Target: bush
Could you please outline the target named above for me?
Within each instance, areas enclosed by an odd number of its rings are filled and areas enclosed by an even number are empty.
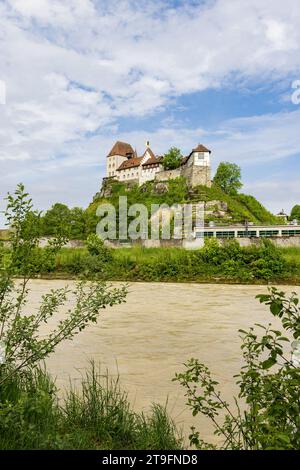
[[[109,255],[103,258],[110,261],[104,261],[101,255],[91,255],[86,249],[65,249],[61,254],[57,255],[56,268],[60,272],[78,275],[83,274],[88,277],[97,274],[100,278],[109,280],[180,281],[188,280],[193,281],[209,280],[213,278],[249,282],[257,280],[266,281],[273,279],[283,279],[288,276],[297,275],[299,271],[297,262],[286,261],[282,251],[277,248],[267,240],[262,240],[259,246],[245,247],[240,247],[237,241],[233,240],[228,241],[224,246],[219,246],[217,239],[208,239],[202,249],[191,251],[178,248],[156,248],[150,249],[138,247],[111,250],[104,247],[108,251]]]
[[[111,261],[112,259],[111,249],[107,248],[104,244],[103,240],[98,236],[95,234],[91,234],[87,237],[86,244],[89,255],[96,256],[105,263]]]
[[[89,283],[79,282],[74,289],[65,288],[52,290],[42,298],[39,308],[30,314],[24,310],[27,299],[29,281],[39,272],[46,272],[53,267],[53,256],[57,254],[64,240],[59,238],[53,240],[42,252],[38,246],[39,242],[39,233],[35,222],[38,217],[37,213],[33,211],[31,200],[25,192],[23,185],[19,185],[14,195],[8,195],[6,217],[11,228],[10,248],[8,252],[0,247],[0,322],[1,326],[0,335],[1,348],[0,375],[0,388],[15,375],[19,377],[37,367],[39,363],[51,354],[59,343],[66,339],[72,339],[74,335],[86,328],[89,323],[97,321],[100,311],[106,307],[124,302],[127,293],[126,288],[116,289],[111,289],[102,282],[93,282]],[[71,296],[75,300],[73,307],[68,310],[68,314],[44,337],[40,337],[39,332],[41,326],[54,316]],[[16,276],[22,277],[16,282]]]
[[[267,295],[257,295],[261,303],[268,305],[272,314],[281,320],[283,331],[273,329],[271,325],[256,325],[256,329],[252,328],[248,331],[239,330],[242,340],[241,350],[244,363],[239,374],[235,376],[239,390],[238,398],[234,398],[236,404],[235,408],[230,407],[222,397],[217,387],[219,383],[212,378],[210,370],[197,359],[191,359],[185,365],[185,371],[176,375],[175,380],[179,382],[185,390],[188,405],[194,416],[201,414],[211,420],[215,429],[215,434],[222,438],[222,444],[217,448],[224,449],[266,450],[271,449],[300,449],[300,404],[299,400],[300,386],[300,319],[299,300],[294,293],[287,299],[284,293],[272,288]],[[193,426],[190,438],[190,443],[200,449],[209,449],[217,447],[202,440],[198,431]],[[220,412],[225,413],[225,417],[220,416]]]

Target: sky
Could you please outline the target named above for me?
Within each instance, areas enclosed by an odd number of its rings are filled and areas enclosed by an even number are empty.
[[[141,155],[148,139],[154,153],[161,155],[172,146],[178,146],[185,155],[200,142],[211,149],[213,173],[221,161],[230,161],[242,166],[243,192],[255,195],[267,208],[276,213],[283,209],[289,211],[300,199],[300,0],[189,0],[0,0],[0,187],[1,209],[6,192],[13,192],[18,182],[23,182],[39,210],[45,210],[57,202],[86,207],[100,187],[105,171],[106,156],[117,139],[129,142]]]

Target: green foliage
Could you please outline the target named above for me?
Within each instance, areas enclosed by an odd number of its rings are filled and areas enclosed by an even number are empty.
[[[118,378],[112,379],[97,372],[93,364],[91,370],[87,372],[86,377],[82,382],[82,390],[80,394],[73,389],[67,396],[65,406],[65,418],[67,428],[74,430],[78,429],[89,437],[90,442],[102,442],[102,448],[115,449],[177,449],[181,447],[181,440],[178,436],[175,426],[168,416],[165,407],[153,404],[150,416],[135,413],[129,404],[127,393],[121,390]]]
[[[157,184],[152,181],[146,183],[141,186],[114,181],[107,184],[110,190],[110,197],[99,197],[85,210],[78,208],[68,209],[64,204],[55,204],[44,216],[40,217],[41,221],[41,235],[48,236],[54,236],[58,233],[62,233],[69,238],[85,240],[89,234],[96,233],[96,227],[99,220],[96,214],[97,207],[101,204],[110,203],[114,206],[118,217],[118,212],[119,196],[126,196],[128,201],[128,206],[137,203],[143,204],[147,207],[150,218],[152,204],[167,204],[171,206],[175,203],[184,203],[202,201],[220,200],[226,202],[228,206],[228,217],[223,217],[221,222],[228,223],[245,222],[245,220],[256,223],[267,224],[273,224],[278,223],[278,219],[269,212],[252,196],[237,194],[228,194],[215,185],[211,188],[200,186],[193,188],[192,195],[186,181],[182,176],[165,183],[167,188],[165,192],[160,192],[157,188]],[[211,216],[206,220],[215,220]]]
[[[295,219],[300,221],[300,205],[295,205],[292,209],[290,217],[290,220],[294,220]]]
[[[100,237],[95,234],[91,234],[87,237],[86,244],[88,252],[91,256],[95,256],[99,258],[104,262],[108,262],[112,260],[112,257],[111,250],[105,246],[103,241]]]
[[[201,201],[205,202],[215,200],[226,202],[228,209],[228,215],[221,219],[222,223],[243,223],[247,220],[254,223],[271,225],[278,222],[277,218],[269,212],[252,196],[240,195],[241,194],[231,195],[227,194],[220,188],[216,186],[209,188],[205,186],[200,186],[190,189],[187,184],[186,179],[181,177],[165,182],[167,191],[161,193],[157,188],[157,183],[153,181],[147,182],[141,186],[135,185],[129,189],[126,184],[119,182],[110,182],[111,194],[108,198],[97,198],[89,207],[86,211],[89,215],[90,224],[87,233],[96,232],[97,219],[96,212],[98,205],[110,202],[115,208],[118,216],[119,196],[126,196],[128,201],[128,206],[135,203],[143,204],[148,208],[149,217],[151,213],[151,204],[167,204],[171,206],[175,203],[195,203]],[[210,215],[206,220],[215,220]]]
[[[196,359],[189,360],[185,365],[186,370],[182,373],[176,374],[175,380],[179,382],[186,391],[187,403],[194,416],[201,414],[211,420],[215,429],[215,433],[224,441],[218,448],[225,449],[265,450],[274,449],[299,449],[300,443],[300,405],[299,401],[300,385],[300,377],[299,358],[290,353],[300,346],[300,342],[291,342],[300,337],[300,320],[299,300],[294,292],[288,299],[284,293],[272,287],[268,294],[257,296],[261,303],[268,305],[272,314],[281,320],[283,331],[275,329],[270,325],[257,325],[248,331],[240,330],[242,342],[241,348],[243,360],[243,365],[240,372],[236,377],[239,390],[238,398],[235,398],[235,408],[231,407],[222,397],[218,387],[218,382],[213,379],[208,368]],[[218,447],[206,443],[202,440],[198,431],[193,426],[190,438],[190,443],[200,449],[209,449]]]
[[[47,294],[43,296],[37,311],[28,313],[25,309],[27,301],[28,289],[28,282],[38,273],[47,272],[53,268],[53,261],[65,240],[64,238],[54,238],[44,250],[39,249],[39,214],[33,211],[31,200],[25,192],[24,186],[20,184],[14,194],[7,197],[8,202],[5,216],[11,229],[10,246],[9,250],[0,247],[0,340],[4,348],[4,362],[0,367],[0,387],[13,376],[25,374],[30,370],[36,368],[38,364],[52,353],[58,344],[67,339],[71,339],[91,322],[96,322],[102,308],[123,302],[126,296],[126,288],[110,289],[102,282],[77,283],[76,287],[52,290]],[[71,297],[75,300],[67,315],[46,335],[40,336],[40,329],[50,318],[56,315],[63,304],[68,301]]]
[[[180,149],[179,149],[175,147],[171,147],[168,152],[164,154],[162,163],[164,167],[165,170],[170,170],[178,168],[181,165],[182,161],[182,155]]]
[[[247,220],[256,224],[261,224],[270,225],[278,223],[278,219],[268,211],[252,196],[241,194],[230,195],[226,193],[220,188],[214,185],[210,188],[202,186],[193,189],[193,201],[207,201],[218,200],[226,202],[228,209],[228,216],[222,217],[222,223],[226,224],[239,223],[243,223]],[[205,219],[210,221],[210,218]]]
[[[254,218],[262,224],[278,224],[278,218],[270,212],[258,201],[252,196],[243,194],[238,194],[235,199],[244,204]]]
[[[64,233],[64,235],[68,237],[70,232],[70,221],[71,221],[69,208],[65,204],[55,203],[45,214],[43,218],[43,231],[45,235],[50,235],[54,236],[58,233]]]
[[[140,247],[116,249],[108,249],[110,258],[107,263],[101,256],[93,255],[92,257],[86,249],[64,249],[57,255],[55,273],[62,273],[66,276],[81,274],[89,265],[91,272],[98,273],[99,277],[108,280],[141,281],[189,281],[250,282],[281,280],[300,273],[300,269],[291,261],[286,260],[281,250],[277,248],[268,240],[262,239],[259,245],[250,247],[240,247],[237,241],[231,240],[220,246],[215,238],[207,240],[203,249],[190,251],[180,248],[144,248]],[[92,266],[90,260],[91,256],[94,261]]]
[[[180,449],[182,445],[182,440],[177,431],[174,424],[168,416],[165,408],[154,404],[148,416],[134,412],[129,403],[127,395],[121,388],[118,379],[112,379],[107,375],[101,374],[92,363],[91,367],[87,372],[80,386],[70,390],[64,400],[58,398],[58,391],[50,377],[42,369],[37,369],[21,377],[16,375],[0,388],[0,449],[77,449],[166,449]]]
[[[56,236],[58,233],[72,239],[85,239],[91,222],[89,213],[81,208],[77,207],[70,209],[64,204],[56,203],[41,218],[41,234],[44,236]]]
[[[241,171],[240,167],[236,164],[227,162],[221,162],[218,167],[216,174],[213,180],[214,185],[220,187],[226,194],[235,195],[242,186],[241,177]]]

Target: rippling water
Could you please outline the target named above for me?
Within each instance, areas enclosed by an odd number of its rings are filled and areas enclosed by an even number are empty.
[[[185,405],[185,399],[179,385],[171,381],[176,371],[182,370],[182,363],[195,356],[208,365],[221,383],[221,389],[226,399],[230,402],[235,389],[232,377],[241,366],[238,329],[248,327],[256,322],[269,323],[273,319],[266,308],[255,299],[256,294],[267,292],[267,286],[252,286],[152,283],[135,283],[130,285],[130,291],[126,304],[103,310],[97,325],[93,324],[73,340],[60,345],[56,352],[47,362],[49,371],[57,377],[57,384],[62,390],[69,385],[70,378],[76,382],[84,371],[90,359],[100,363],[103,371],[107,368],[112,375],[120,374],[122,384],[128,391],[132,402],[137,410],[148,410],[152,402],[166,403],[167,398],[169,412],[186,434],[190,425],[197,425],[205,439],[211,439],[211,429],[202,418],[192,418]],[[72,284],[72,281],[38,281],[32,281],[29,306],[37,307],[41,295],[54,288]],[[286,286],[282,289],[289,292],[295,289],[300,295],[300,287],[290,288]]]

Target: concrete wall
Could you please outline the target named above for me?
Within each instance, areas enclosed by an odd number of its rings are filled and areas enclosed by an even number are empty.
[[[174,247],[192,249],[201,247],[203,244],[203,239],[187,240],[169,239],[171,240],[138,240],[132,241],[125,245],[116,240],[109,241],[105,241],[105,244],[113,248],[129,247],[134,246],[143,246],[147,248],[158,247]],[[276,237],[268,239],[273,242],[275,246],[282,247],[295,247],[300,248],[300,236],[298,237],[284,237],[280,238]],[[262,239],[252,238],[239,238],[235,240],[242,246],[248,246],[259,245]],[[228,243],[228,239],[217,239],[218,243],[221,245]]]
[[[275,246],[283,248],[286,247],[294,247],[299,248],[300,246],[300,236],[297,236],[293,237],[276,237],[266,238],[271,241]],[[240,238],[236,239],[240,245],[241,246],[248,246],[259,245],[262,239],[263,238]],[[222,245],[223,244],[227,241],[224,239],[219,239]]]
[[[145,248],[162,247],[195,248],[199,248],[203,242],[203,238],[193,240],[172,239],[168,240],[138,240],[130,241],[126,244],[122,243],[118,240],[107,240],[104,242],[106,246],[113,248],[119,248],[137,246],[144,246]],[[273,242],[275,246],[283,248],[286,247],[293,247],[300,248],[300,236],[293,237],[281,237],[267,238]],[[248,246],[259,245],[262,239],[254,238],[239,238],[235,239],[240,245],[245,247]],[[83,248],[86,244],[80,240],[69,240],[67,244],[63,247],[68,248]],[[45,247],[50,239],[46,238],[41,238],[39,245],[41,247]],[[221,246],[228,242],[228,239],[216,239]],[[3,241],[4,246],[9,246],[9,241]]]
[[[79,240],[69,240],[64,247],[65,248],[81,248],[85,246],[85,244],[83,241]],[[51,238],[48,238],[44,237],[46,238],[41,238],[39,241],[39,246],[43,248],[43,247],[47,246],[48,243]]]

